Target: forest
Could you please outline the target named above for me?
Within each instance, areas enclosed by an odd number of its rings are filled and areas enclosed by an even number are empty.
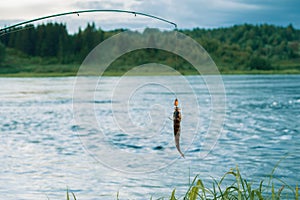
[[[225,74],[244,73],[300,73],[300,30],[294,28],[291,24],[285,27],[263,24],[259,25],[244,24],[228,27],[210,29],[198,28],[177,30],[180,32],[189,36],[202,45],[212,58],[221,72]],[[88,25],[83,29],[79,28],[77,32],[72,34],[68,33],[66,25],[61,23],[49,23],[37,25],[29,25],[19,28],[12,29],[6,34],[0,36],[0,75],[7,75],[24,73],[41,74],[48,74],[75,75],[80,65],[91,50],[100,43],[110,37],[118,33],[129,30],[123,29],[118,29],[109,31],[105,31],[98,27],[93,23]],[[133,66],[139,65],[151,62],[165,64],[174,68],[184,74],[194,74],[195,70],[188,62],[183,59],[177,59],[176,56],[170,53],[155,49],[145,49],[132,52],[120,57],[113,63],[111,68],[108,69],[116,74],[124,72]],[[146,28],[143,33],[154,30]],[[157,29],[153,31],[161,31]]]

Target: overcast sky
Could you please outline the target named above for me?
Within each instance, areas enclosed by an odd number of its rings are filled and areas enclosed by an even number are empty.
[[[180,29],[191,29],[196,27],[205,28],[227,27],[231,25],[248,23],[253,24],[260,24],[264,23],[285,26],[291,24],[300,30],[300,0],[160,0],[66,0],[2,0],[0,8],[0,27],[11,25],[15,23],[48,15],[79,10],[94,9],[120,9],[146,13],[167,19],[176,23]],[[173,28],[171,25],[141,16],[135,16],[131,14],[108,13],[72,15],[43,21],[39,23],[53,21],[64,22],[71,32],[77,31],[79,26],[84,28],[87,22],[95,21],[96,25],[106,30],[118,28],[132,28],[130,29],[149,27],[154,27],[166,29]]]

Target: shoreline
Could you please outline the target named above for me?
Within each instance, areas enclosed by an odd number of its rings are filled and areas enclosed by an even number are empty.
[[[62,73],[50,72],[38,73],[32,72],[34,73],[26,72],[21,72],[17,73],[0,73],[0,77],[3,78],[24,78],[55,77],[75,77],[77,76],[77,72],[66,72]],[[300,70],[274,70],[264,71],[258,70],[255,70],[251,71],[232,71],[220,72],[220,74],[210,74],[213,75],[244,75],[300,75]],[[120,76],[125,75],[123,74],[127,72],[110,72],[110,71],[105,73],[101,76]],[[157,73],[159,74],[138,74],[135,76],[166,76],[175,75],[173,74],[161,74]],[[191,76],[198,75],[200,74],[194,72],[190,72],[185,72],[180,73],[184,76]],[[94,74],[88,74],[85,76],[99,76],[99,75],[92,73]]]

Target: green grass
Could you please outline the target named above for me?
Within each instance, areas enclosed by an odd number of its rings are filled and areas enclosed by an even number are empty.
[[[5,61],[1,67],[0,65],[0,77],[53,77],[76,76],[81,63],[65,64],[60,64],[56,58],[50,58],[32,57],[14,49],[7,48],[7,55]],[[281,60],[275,63],[273,70],[257,70],[237,69],[233,69],[229,66],[223,65],[221,64],[217,66],[221,74],[290,74],[300,74],[300,57],[299,59],[289,60]],[[112,65],[104,72],[103,76],[121,76],[125,73],[131,70],[131,68],[136,66],[124,66]],[[166,71],[158,71],[158,68],[150,65],[147,65],[141,73],[135,75],[174,75],[174,72]],[[197,70],[192,67],[184,66],[180,66],[179,72],[183,75],[198,75]],[[98,66],[94,66],[89,69],[86,69],[86,75],[98,76]]]
[[[71,200],[70,194],[69,193],[69,189],[67,189],[67,193],[66,196],[67,200]],[[73,199],[76,200],[76,197],[74,193],[72,192],[71,192]]]
[[[164,198],[160,198],[157,200],[167,200],[165,199],[174,200],[239,200],[271,200],[290,199],[299,200],[299,188],[297,184],[295,188],[293,188],[279,179],[275,179],[273,175],[275,170],[278,165],[278,163],[274,168],[266,183],[262,180],[259,182],[250,182],[243,178],[238,167],[237,166],[224,174],[224,176],[218,181],[214,179],[212,185],[209,187],[206,186],[198,175],[194,178],[192,182],[188,187],[186,193],[183,197],[176,197],[176,189],[172,190],[170,197]],[[275,181],[279,181],[282,185],[278,187],[275,187]],[[67,189],[67,200],[71,200],[71,196]],[[73,200],[76,200],[75,194],[71,192]],[[119,193],[118,193],[116,199],[119,199]],[[282,194],[284,190],[285,194]]]
[[[214,179],[211,187],[207,187],[203,184],[202,180],[196,177],[189,188],[186,194],[183,198],[185,200],[194,200],[198,199],[203,200],[211,199],[218,200],[236,199],[241,200],[264,200],[262,199],[278,200],[283,198],[286,199],[294,199],[298,200],[298,186],[294,189],[288,185],[284,183],[279,188],[275,188],[273,180],[273,175],[271,175],[267,184],[264,184],[264,180],[260,181],[257,187],[254,187],[254,182],[249,182],[243,178],[237,166],[235,169],[232,169],[228,172],[218,181]],[[224,181],[227,179],[232,180],[233,178],[232,184],[224,185]],[[283,190],[286,190],[286,195],[291,195],[282,197]]]
[[[12,49],[7,48],[7,56],[2,66],[0,66],[0,77],[53,77],[76,76],[81,63],[65,64],[59,64],[57,59],[53,58],[30,57],[19,51]],[[299,59],[289,60],[282,60],[275,63],[276,67],[271,70],[257,70],[237,69],[233,69],[229,66],[223,65],[221,64],[217,66],[221,74],[300,74],[300,57]],[[124,66],[112,65],[104,72],[103,76],[120,76],[129,71],[135,66]],[[174,75],[174,72],[166,71],[156,71],[159,69],[147,64],[146,70],[144,70],[144,74],[135,74],[138,75]],[[197,75],[199,74],[195,68],[184,66],[180,66],[179,72],[183,75]],[[98,76],[98,65],[86,70],[88,74],[86,75]]]
[[[55,77],[76,76],[77,74],[78,66],[72,65],[32,65],[30,66],[26,66],[21,70],[14,68],[0,68],[0,77]],[[234,75],[255,74],[267,74],[265,75],[272,74],[300,74],[300,68],[294,68],[292,69],[266,70],[228,70],[220,71],[221,74],[226,75]],[[107,70],[103,75],[106,76],[122,76],[126,71]],[[197,75],[199,74],[195,71],[182,70],[179,72],[183,75]],[[154,71],[156,73],[152,73],[147,72],[145,75],[175,75],[171,73],[159,73],[159,74]],[[86,74],[94,76],[98,75],[95,71],[91,74]],[[144,74],[135,74],[138,75],[142,75]]]
[[[61,77],[76,76],[76,73],[71,72],[59,73],[51,72],[53,73],[38,73],[22,72],[17,72],[19,73],[14,73],[0,74],[0,77],[22,77],[26,78],[26,77],[30,78],[37,77]]]
[[[250,74],[256,75],[260,75],[266,74],[264,75],[281,74],[300,74],[300,69],[283,69],[279,70],[231,70],[221,71],[221,74],[226,75],[252,75]]]

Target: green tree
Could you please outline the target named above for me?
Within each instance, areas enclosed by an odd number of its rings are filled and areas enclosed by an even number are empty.
[[[5,47],[0,41],[0,67],[3,63],[5,58],[5,54],[6,50],[5,52]]]
[[[249,69],[252,70],[269,70],[273,69],[271,63],[266,59],[262,57],[256,56],[258,57],[255,57],[251,58],[248,64]]]
[[[23,52],[28,55],[32,55],[31,56],[35,55],[35,45],[36,47],[35,41],[36,43],[35,34],[35,30],[33,25],[26,25],[22,31],[20,31],[16,32],[16,34],[14,42],[15,42],[14,47],[15,48]]]

